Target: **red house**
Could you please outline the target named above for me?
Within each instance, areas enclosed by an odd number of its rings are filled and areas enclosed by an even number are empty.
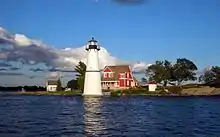
[[[102,89],[125,89],[133,87],[136,87],[138,84],[138,82],[133,75],[131,69],[129,65],[119,65],[115,66],[106,66],[103,71],[101,85],[102,83]]]

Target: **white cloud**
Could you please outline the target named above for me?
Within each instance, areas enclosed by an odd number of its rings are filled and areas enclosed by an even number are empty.
[[[82,62],[86,63],[87,54],[84,46],[77,48],[70,48],[59,49],[51,48],[45,44],[41,41],[31,39],[22,34],[18,34],[12,35],[6,31],[6,30],[0,27],[0,46],[3,45],[12,46],[12,48],[8,48],[7,50],[2,51],[0,58],[3,59],[7,61],[22,61],[23,64],[29,64],[45,63],[45,65],[55,68],[60,69],[71,70],[77,65],[79,61],[84,61]],[[102,69],[106,65],[111,65],[130,64],[134,72],[142,72],[147,68],[149,64],[142,62],[132,62],[119,59],[117,57],[113,57],[105,48],[101,47],[101,49],[99,52],[99,58],[100,68]]]
[[[144,62],[138,62],[134,64],[132,68],[133,71],[138,73],[139,71],[140,73],[143,72],[144,73],[146,68],[147,68],[152,64],[148,64]]]
[[[28,39],[25,35],[19,34],[15,34],[14,39],[16,43],[17,44],[23,46],[28,46],[32,44],[30,39]]]
[[[0,27],[0,44],[4,42],[6,43],[4,44],[11,44],[12,43],[14,38],[13,35],[11,35],[8,31],[7,32],[4,28]]]
[[[56,78],[60,75],[56,72],[52,72],[47,74],[47,78]]]

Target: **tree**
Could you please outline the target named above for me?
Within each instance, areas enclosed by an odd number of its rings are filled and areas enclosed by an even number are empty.
[[[58,91],[62,91],[62,86],[60,78],[57,80],[57,86],[56,90]]]
[[[184,81],[192,80],[193,81],[197,79],[195,71],[197,70],[197,66],[191,61],[185,58],[178,58],[175,64],[173,64],[169,61],[166,60],[162,61],[156,61],[155,64],[152,65],[148,67],[147,71],[146,71],[150,81],[154,81],[158,83],[163,83],[163,84],[165,87],[168,83],[172,85],[177,85],[174,83],[177,83],[179,85]]]
[[[141,82],[147,82],[147,79],[143,77],[142,79],[141,77]]]
[[[73,80],[68,81],[67,86],[67,88],[71,88],[71,90],[76,89],[78,89],[78,83],[76,79],[71,79]]]
[[[76,78],[78,85],[79,88],[82,92],[84,87],[84,82],[86,70],[86,65],[82,62],[80,60],[79,64],[75,67],[75,71],[79,74],[76,75],[77,78]]]
[[[209,70],[205,71],[205,73],[199,77],[199,81],[205,83],[203,84],[212,85],[220,85],[220,67],[216,66],[211,66],[213,67]]]
[[[149,76],[149,81],[154,81],[158,83],[163,83],[163,84],[165,87],[171,78],[172,76],[172,66],[171,62],[170,62],[166,60],[164,61],[156,61],[155,64],[152,65],[148,67],[147,71],[146,69],[147,74],[146,74],[148,78]]]
[[[165,60],[164,63],[164,85],[165,87],[168,83],[172,83],[171,82],[174,77],[173,72],[173,66],[170,61]]]
[[[178,86],[179,85],[184,81],[188,81],[190,80],[195,81],[197,79],[195,71],[198,69],[196,65],[191,61],[185,58],[178,58],[176,62],[173,67],[173,76],[172,80],[175,81],[177,81]]]

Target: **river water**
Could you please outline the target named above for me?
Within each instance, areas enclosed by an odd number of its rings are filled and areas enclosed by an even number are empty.
[[[85,98],[78,96],[42,96],[20,95],[0,94],[0,137],[64,137],[105,136],[110,136],[149,137],[168,136],[201,137],[206,136],[204,137],[220,136],[220,97],[140,97],[123,97],[89,98]]]

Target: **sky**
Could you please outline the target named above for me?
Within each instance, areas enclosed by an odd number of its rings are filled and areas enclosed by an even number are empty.
[[[174,61],[178,58],[184,57],[191,60],[197,65],[200,70],[213,65],[220,65],[219,55],[220,45],[220,0],[147,0],[143,3],[139,4],[128,4],[116,2],[112,0],[40,0],[33,1],[29,0],[2,0],[0,7],[0,45],[1,49],[0,56],[0,85],[44,85],[46,80],[56,75],[62,75],[64,84],[70,79],[75,78],[72,72],[62,72],[67,70],[71,71],[79,60],[86,61],[86,52],[83,47],[93,35],[98,41],[102,49],[100,52],[100,67],[107,65],[130,64],[134,72],[144,72],[148,65],[153,63],[157,60],[166,60]],[[139,75],[138,78],[143,77]]]

